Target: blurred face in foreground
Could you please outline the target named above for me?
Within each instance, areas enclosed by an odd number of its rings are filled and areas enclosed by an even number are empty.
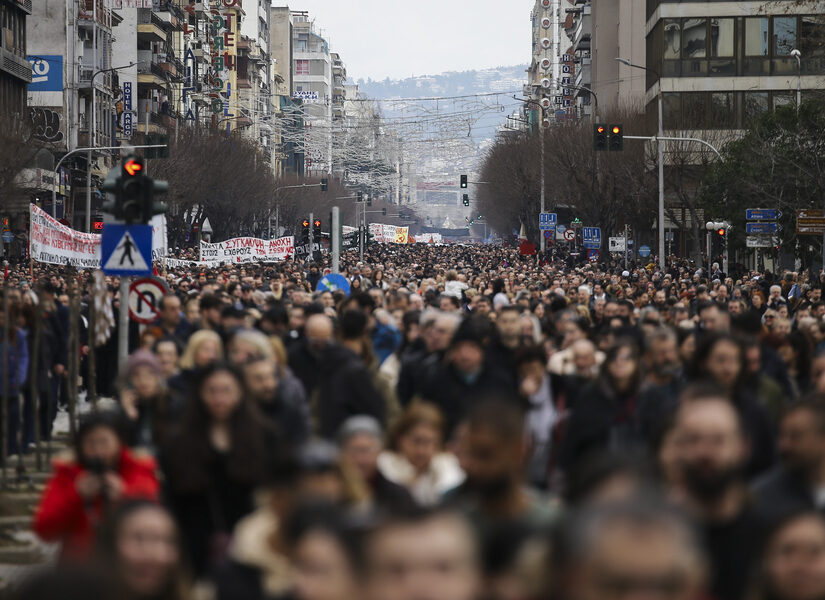
[[[770,596],[782,600],[814,600],[825,596],[825,521],[818,515],[802,515],[787,523],[776,534],[767,549],[764,569],[767,579]]]
[[[480,590],[480,577],[477,563],[475,543],[468,527],[457,517],[449,515],[437,515],[422,522],[390,525],[373,535],[367,546],[367,600],[473,600],[478,597]]]
[[[146,507],[136,511],[125,519],[119,528],[116,547],[119,575],[131,593],[130,596],[143,598],[160,597],[167,591],[172,583],[172,578],[179,566],[180,557],[175,526],[170,516],[161,507]]]
[[[703,571],[700,563],[692,552],[686,548],[680,535],[664,525],[646,525],[618,522],[610,524],[601,531],[593,548],[584,559],[582,567],[574,574],[574,588],[571,595],[572,600],[690,600],[699,596],[702,589]]]

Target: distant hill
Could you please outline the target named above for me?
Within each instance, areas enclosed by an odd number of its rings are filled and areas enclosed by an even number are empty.
[[[403,79],[393,80],[389,78],[380,81],[361,79],[357,81],[361,92],[370,97],[378,99],[387,99],[413,97],[449,96],[492,92],[515,91],[520,94],[523,85],[526,81],[526,73],[527,65],[497,67],[480,70],[454,71],[433,75],[416,76]]]

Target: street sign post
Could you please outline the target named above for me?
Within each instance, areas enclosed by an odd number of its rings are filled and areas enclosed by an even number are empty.
[[[539,213],[539,231],[551,231],[555,230],[557,223],[557,213]]]
[[[559,240],[563,240],[565,239],[564,235],[568,228],[566,225],[561,224],[556,226],[556,239]]]
[[[746,209],[746,220],[765,221],[770,221],[779,219],[782,215],[781,211],[774,209],[769,209],[754,208],[750,209]]]
[[[748,235],[746,238],[746,247],[751,248],[770,248],[779,245],[779,238],[772,235]]]
[[[626,245],[624,237],[609,237],[609,252],[624,252]]]
[[[584,227],[582,230],[582,234],[583,246],[588,249],[601,249],[601,229],[597,227]]]
[[[129,287],[128,299],[129,317],[134,321],[144,324],[150,324],[155,322],[160,316],[160,301],[167,293],[167,288],[160,280],[153,278],[142,278],[134,281]]]
[[[821,209],[803,209],[797,211],[797,234],[804,235],[808,234],[813,235],[821,235],[825,234],[825,212]]]
[[[569,228],[564,231],[563,235],[563,239],[566,241],[571,242],[575,240],[575,231]]]
[[[774,222],[760,222],[756,223],[746,223],[746,234],[774,234],[781,230],[781,225]]]
[[[127,276],[132,275],[150,275],[152,271],[152,226],[140,224],[136,225],[112,224],[105,224],[101,240],[101,267],[104,273],[111,275]]]

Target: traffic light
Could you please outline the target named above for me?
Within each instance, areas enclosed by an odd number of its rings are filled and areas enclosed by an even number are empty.
[[[302,227],[301,235],[302,243],[304,244],[308,243],[309,239],[310,223],[309,219],[304,218],[301,223]]]
[[[460,188],[463,189],[467,189],[468,187],[468,176],[465,174],[460,176]]]
[[[140,223],[148,224],[154,215],[166,213],[167,208],[165,203],[155,201],[154,195],[168,192],[168,183],[164,181],[157,181],[145,176],[145,167],[143,159],[131,156],[126,158],[121,168],[114,168],[110,170],[102,187],[105,192],[110,195],[102,206],[103,211],[112,214],[115,219],[129,224]]]
[[[469,195],[464,193],[462,197],[463,205],[467,207],[471,205],[470,204]]]
[[[614,124],[610,126],[610,130],[609,147],[610,151],[623,151],[623,126],[620,124]]]
[[[382,216],[386,216],[387,214],[387,210],[386,208],[382,208]]]
[[[728,230],[732,227],[727,221],[719,222],[712,222],[710,221],[706,223],[706,230],[711,232],[715,232],[719,238],[724,239],[727,237]]]
[[[357,202],[359,203],[363,202],[363,192],[359,191],[357,193]]]
[[[328,179],[326,178],[322,178],[320,183],[321,189],[322,192],[326,192],[328,189]]]
[[[92,222],[92,230],[96,232],[101,232],[103,229],[104,224],[103,220],[99,218],[95,218]]]
[[[604,124],[596,124],[594,127],[594,151],[608,151],[608,139],[607,126]]]
[[[368,195],[366,198],[367,206],[370,207],[372,206],[372,200],[371,196]]]
[[[322,237],[322,232],[321,228],[322,224],[321,220],[316,218],[313,223],[313,239],[319,244]]]

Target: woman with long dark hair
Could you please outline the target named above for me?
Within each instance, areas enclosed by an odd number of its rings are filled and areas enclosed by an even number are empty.
[[[118,591],[118,597],[127,600],[189,600],[192,596],[191,585],[184,569],[181,543],[175,521],[166,509],[156,503],[145,500],[134,500],[123,503],[113,510],[100,529],[96,551],[98,563],[114,581]]]
[[[162,465],[165,476],[165,499],[181,528],[184,545],[188,550],[194,572],[198,577],[206,574],[209,568],[221,563],[226,551],[229,535],[236,523],[253,509],[253,491],[266,475],[269,431],[244,391],[243,378],[233,366],[217,363],[205,368],[196,382],[193,397],[177,429],[170,435],[162,457]]]
[[[639,391],[642,381],[641,360],[638,346],[634,340],[626,338],[616,340],[608,349],[598,378],[583,388],[571,405],[571,414],[563,443],[560,460],[563,468],[569,469],[586,456],[604,452],[614,452],[626,454],[635,454],[644,448],[644,438],[640,432],[636,412]]]

